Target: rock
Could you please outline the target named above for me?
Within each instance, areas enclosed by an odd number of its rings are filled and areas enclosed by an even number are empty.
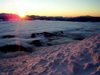
[[[51,37],[55,35],[53,33],[43,32],[44,36],[47,37]]]
[[[8,45],[0,47],[0,51],[4,52],[5,53],[10,52],[23,51],[28,52],[32,52],[32,51],[22,46],[18,45]]]
[[[7,35],[3,36],[3,38],[12,38],[17,36],[14,35]]]
[[[35,38],[36,37],[34,32],[31,36],[31,38]]]
[[[39,41],[41,40],[35,40],[30,43],[38,47],[42,46],[41,42]]]

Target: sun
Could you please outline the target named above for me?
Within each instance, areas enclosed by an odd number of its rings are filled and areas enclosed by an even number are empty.
[[[23,11],[19,11],[19,13],[18,13],[21,18],[25,17],[25,13]]]

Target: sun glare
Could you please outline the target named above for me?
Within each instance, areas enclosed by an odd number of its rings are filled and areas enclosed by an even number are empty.
[[[25,13],[22,11],[21,11],[17,14],[19,14],[19,16],[23,18],[24,16],[25,18]]]

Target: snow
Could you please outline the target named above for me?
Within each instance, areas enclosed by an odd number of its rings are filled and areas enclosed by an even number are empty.
[[[0,75],[100,75],[100,34],[98,35],[94,35],[90,37],[86,38],[83,40],[78,42],[74,42],[66,44],[51,46],[53,47],[48,47],[33,53],[28,55],[20,56],[12,58],[6,59],[0,59]]]

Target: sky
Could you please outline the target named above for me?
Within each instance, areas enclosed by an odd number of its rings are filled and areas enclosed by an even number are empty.
[[[58,16],[69,17],[84,16],[88,15],[93,16],[100,16],[100,0],[0,0],[0,13],[10,13],[17,14],[22,11],[23,12],[27,15],[32,15],[47,16]]]

